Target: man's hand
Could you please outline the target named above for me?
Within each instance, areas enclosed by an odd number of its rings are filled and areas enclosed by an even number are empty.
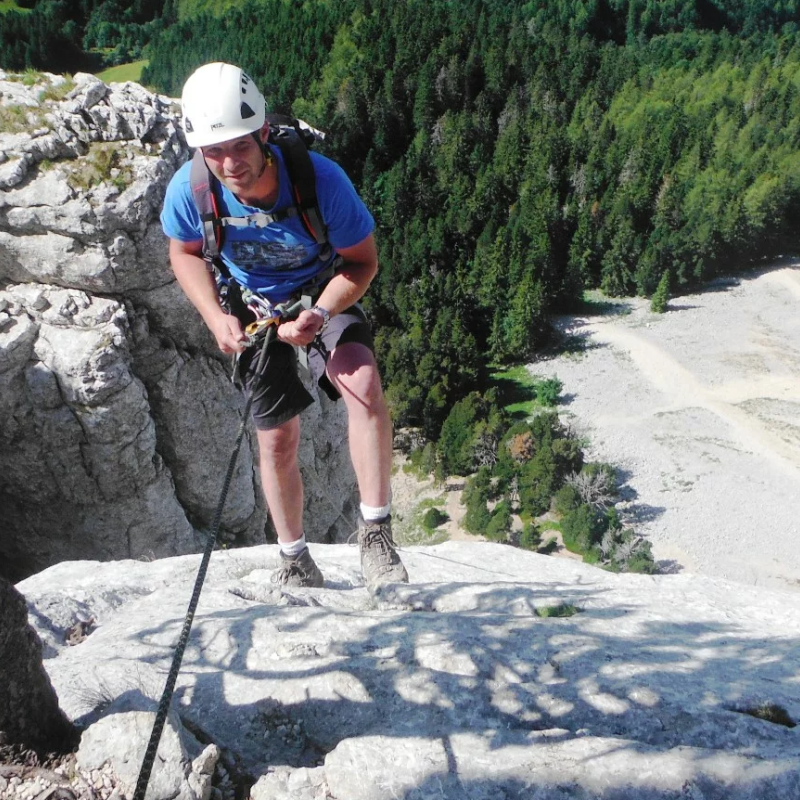
[[[305,346],[311,343],[323,326],[324,320],[322,315],[310,310],[303,310],[296,319],[280,324],[277,330],[277,335],[280,340],[296,346]]]
[[[213,335],[215,336],[218,346],[223,353],[242,353],[246,348],[247,338],[238,319],[234,316],[223,313],[214,318],[213,323],[209,326]]]

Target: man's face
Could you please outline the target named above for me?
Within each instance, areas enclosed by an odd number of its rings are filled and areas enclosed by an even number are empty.
[[[216,178],[241,199],[258,199],[259,189],[257,185],[263,173],[264,165],[264,154],[252,135],[248,134],[222,143],[201,148],[204,157],[208,167]]]

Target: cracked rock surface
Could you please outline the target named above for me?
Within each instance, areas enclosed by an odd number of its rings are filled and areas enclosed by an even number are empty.
[[[616,575],[567,559],[556,559],[490,543],[452,542],[401,551],[412,583],[371,592],[363,585],[355,546],[311,544],[312,553],[327,579],[323,589],[280,589],[268,580],[279,564],[278,546],[270,545],[214,553],[172,704],[177,716],[199,741],[214,743],[256,800],[467,800],[580,798],[584,800],[796,800],[800,789],[800,701],[800,595],[749,587],[697,575]],[[106,740],[133,737],[127,720],[114,734],[115,708],[152,713],[170,664],[200,557],[183,556],[154,562],[61,563],[17,585],[29,602],[30,618],[46,645],[45,665],[67,716],[89,731],[102,716]],[[96,625],[77,645],[67,646],[63,636],[78,614]]]
[[[72,81],[48,73],[31,80],[0,70],[0,106],[14,107],[22,115],[16,129],[0,132],[0,503],[3,509],[0,572],[15,581],[65,559],[155,558],[200,550],[210,527],[241,418],[243,401],[229,380],[230,366],[173,279],[158,218],[167,181],[190,154],[178,126],[176,104],[133,83],[107,85],[92,75],[77,74]],[[355,528],[354,477],[346,449],[346,428],[342,410],[322,398],[305,416],[300,462],[306,478],[306,532],[310,541],[343,541]],[[266,542],[267,522],[257,474],[255,438],[248,432],[235,472],[221,522],[220,541],[234,545]]]

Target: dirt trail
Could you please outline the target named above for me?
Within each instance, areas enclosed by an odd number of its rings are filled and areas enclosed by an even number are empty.
[[[735,431],[742,445],[749,450],[771,460],[800,482],[800,450],[771,431],[768,425],[735,405],[750,399],[773,397],[800,398],[800,380],[790,376],[780,377],[768,376],[762,381],[738,382],[730,386],[726,385],[711,389],[703,385],[701,377],[696,375],[659,347],[624,325],[598,321],[589,327],[595,340],[625,350],[644,377],[671,400],[668,410],[697,407],[711,411],[731,426]],[[800,297],[800,283],[797,287]]]
[[[588,457],[618,466],[630,515],[638,530],[651,539],[655,554],[665,568],[697,572],[775,588],[800,590],[800,325],[800,264],[785,265],[718,282],[703,293],[671,299],[668,314],[653,315],[645,299],[616,301],[616,314],[559,320],[566,334],[583,343],[583,349],[529,365],[530,372],[543,377],[557,376],[564,386],[560,411],[588,442]]]

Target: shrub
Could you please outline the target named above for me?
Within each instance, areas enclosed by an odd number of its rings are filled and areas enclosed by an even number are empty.
[[[556,377],[544,379],[534,382],[534,388],[537,400],[541,405],[548,406],[553,406],[557,405],[560,394],[563,388],[563,383]]]
[[[534,522],[528,521],[524,526],[518,540],[519,547],[529,550],[537,550],[541,542],[541,533]]]
[[[494,404],[494,396],[488,392],[486,397],[474,391],[453,405],[442,426],[438,442],[438,451],[445,474],[467,474],[480,464],[491,465],[496,461],[497,442],[499,438],[499,429],[502,425],[501,414]]]
[[[583,463],[583,454],[579,442],[570,436],[564,435],[557,438],[552,441],[552,451],[554,456],[556,475],[560,483],[569,473],[581,470]],[[559,429],[559,434],[564,433]]]
[[[657,287],[651,298],[650,310],[655,313],[665,313],[667,309],[670,293],[670,279],[669,272],[665,271],[661,278]]]
[[[468,508],[476,497],[484,504],[488,501],[491,493],[491,472],[486,468],[481,468],[471,477],[467,480],[466,485],[461,497],[461,503]]]
[[[556,605],[539,607],[535,609],[536,616],[543,618],[564,617],[569,617],[581,612],[582,608],[566,603]]]
[[[482,535],[486,530],[491,519],[491,516],[486,505],[476,503],[469,506],[464,518],[464,526],[468,532],[478,535]]]
[[[562,534],[565,545],[570,551],[581,554],[587,554],[601,541],[605,528],[605,518],[600,516],[593,508],[585,504],[582,504],[562,517],[561,524]]]
[[[550,537],[540,546],[538,552],[542,554],[548,555],[552,553],[557,549],[558,545],[557,539],[554,537]]]
[[[533,460],[526,464],[520,474],[519,482],[520,502],[521,508],[533,516],[544,513],[548,510],[557,483],[556,476],[555,462],[552,451],[549,446],[540,448]]]
[[[568,482],[558,490],[554,496],[553,505],[554,511],[560,515],[563,516],[576,509],[582,502],[582,498],[578,490]]]
[[[492,541],[503,542],[507,541],[508,535],[511,525],[511,515],[510,508],[507,502],[501,501],[497,505],[492,513],[489,521],[484,532],[485,536]]]
[[[623,571],[635,573],[654,574],[657,569],[652,553],[652,547],[650,543],[640,539],[640,544],[636,547],[628,559],[622,565]]]
[[[523,464],[530,460],[533,456],[535,452],[535,443],[531,431],[527,430],[520,433],[509,439],[507,443],[507,448],[510,456],[513,461],[518,464]]]
[[[435,473],[437,468],[436,447],[432,442],[428,442],[423,447],[413,450],[409,456],[409,462],[419,475],[426,476]]]
[[[632,529],[623,529],[615,509],[609,509],[615,513],[607,515],[608,528],[602,536],[598,549],[603,561],[604,568],[616,572],[632,572],[652,574],[657,570],[652,554],[652,548],[650,543],[635,534]]]
[[[422,520],[422,524],[425,529],[429,531],[432,531],[449,520],[449,518],[447,514],[436,507],[432,507],[427,510],[423,516]]]
[[[582,502],[602,510],[611,506],[618,495],[616,484],[616,473],[610,464],[592,462],[583,466],[580,472],[567,476],[567,482],[579,492]]]

